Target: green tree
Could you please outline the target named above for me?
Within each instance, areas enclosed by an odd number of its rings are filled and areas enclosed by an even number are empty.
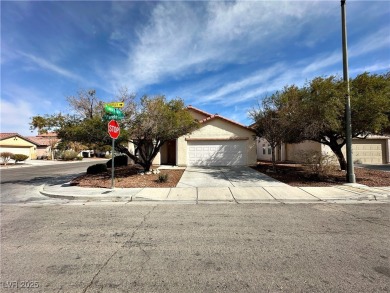
[[[117,146],[119,150],[125,153],[132,159],[143,167],[147,171],[149,170],[153,160],[156,156],[165,142],[174,139],[191,132],[197,128],[198,124],[186,109],[184,103],[181,99],[166,100],[165,96],[159,96],[151,97],[146,96],[142,97],[133,119],[130,120],[126,126],[129,141],[133,143],[135,147],[135,154],[129,153],[127,149],[121,146]]]
[[[286,117],[282,115],[282,111],[278,111],[276,105],[276,101],[280,100],[280,92],[277,92],[271,96],[265,99],[257,107],[252,109],[249,114],[255,122],[254,127],[253,127],[256,133],[256,136],[262,138],[266,139],[269,144],[271,148],[271,154],[272,158],[273,170],[276,171],[276,162],[275,151],[276,147],[281,145],[282,142],[286,140],[289,129],[288,127],[284,127],[286,123],[284,119]]]
[[[336,156],[342,170],[346,170],[346,161],[342,152],[342,147],[346,144],[345,129],[345,106],[346,86],[342,80],[333,76],[328,77],[316,77],[301,88],[291,87],[285,87],[273,103],[282,117],[291,123],[284,125],[290,129],[294,136],[289,135],[284,138],[284,142],[299,142],[305,140],[312,140],[329,146]],[[364,73],[351,80],[351,97],[352,137],[364,138],[371,134],[379,134],[384,132],[389,126],[390,98],[390,84],[389,73],[381,75]]]
[[[149,97],[145,96],[140,99],[139,103],[135,103],[135,96],[128,93],[127,89],[121,89],[118,94],[117,101],[125,102],[125,106],[122,110],[126,118],[120,121],[121,129],[121,133],[116,141],[115,146],[116,150],[126,154],[136,163],[142,165],[147,172],[149,170],[153,160],[160,150],[161,146],[167,141],[177,138],[196,129],[198,124],[194,120],[189,112],[185,109],[184,102],[180,99],[175,99],[168,101],[162,96]],[[103,109],[104,103],[96,98],[92,103],[82,95],[79,95],[80,101],[84,101],[86,106],[83,111],[79,111],[77,115],[65,115],[57,114],[41,116],[45,118],[42,129],[47,129],[56,130],[59,137],[62,141],[61,145],[68,145],[72,142],[77,142],[89,146],[93,146],[93,149],[103,149],[107,146],[111,145],[111,139],[107,133],[107,121],[103,121],[104,110]],[[128,142],[132,142],[135,147],[135,154],[131,153],[127,148]],[[79,105],[75,97],[71,105]],[[35,124],[31,123],[31,127],[35,127]]]

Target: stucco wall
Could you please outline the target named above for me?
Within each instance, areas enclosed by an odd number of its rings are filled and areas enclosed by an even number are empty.
[[[29,159],[35,159],[36,157],[36,153],[35,151],[36,145],[19,137],[12,137],[0,141],[0,152],[10,152],[14,154],[24,154],[29,156]]]
[[[296,144],[287,144],[286,149],[286,160],[291,161],[300,162],[301,158],[300,154],[303,152],[312,151],[321,152],[323,151],[322,146],[320,143],[309,141],[304,141],[304,142]]]

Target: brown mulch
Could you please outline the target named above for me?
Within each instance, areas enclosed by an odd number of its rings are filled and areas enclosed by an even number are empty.
[[[327,177],[319,178],[304,169],[302,165],[298,164],[277,164],[276,168],[276,172],[272,172],[272,163],[262,161],[252,168],[256,170],[289,185],[302,187],[329,186],[339,185],[347,183],[345,171],[335,170],[331,171]],[[166,187],[176,187],[184,171],[185,170],[160,170],[161,174],[168,174],[168,182],[158,182],[158,174],[144,175],[137,174],[141,170],[139,166],[130,165],[132,166],[120,167],[115,168],[115,187],[121,188]],[[390,176],[389,172],[380,171],[363,168],[355,168],[356,183],[363,184],[371,187],[390,186]],[[72,180],[71,185],[83,187],[90,187],[111,188],[111,168],[107,172],[95,175],[84,174]]]
[[[337,170],[333,170],[325,177],[318,177],[305,170],[301,164],[276,164],[276,172],[272,172],[272,163],[262,161],[252,168],[271,177],[292,186],[297,186],[301,187],[310,186],[314,187],[318,186],[330,186],[339,185],[347,183],[345,171]],[[382,171],[366,169],[367,168],[354,168],[356,183],[363,184],[372,187],[390,186],[390,173]]]
[[[115,168],[115,187],[120,188],[132,188],[155,187],[159,188],[170,187],[176,187],[184,171],[185,170],[160,170],[160,174],[168,174],[168,178],[167,182],[158,182],[159,174],[141,175],[137,173],[143,169],[135,165],[130,165],[128,166]],[[70,184],[74,186],[88,187],[111,188],[111,169],[108,169],[108,171],[104,173],[94,175],[86,174],[80,176],[72,180]]]

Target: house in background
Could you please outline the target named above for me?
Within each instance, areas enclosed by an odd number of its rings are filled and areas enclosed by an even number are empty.
[[[57,136],[57,133],[51,132],[47,132],[49,133],[43,133],[39,134],[36,136],[32,136],[26,137],[37,144],[36,153],[36,157],[39,159],[44,159],[48,158],[52,159],[53,152],[56,146],[60,140]]]
[[[191,114],[200,124],[199,128],[191,133],[180,137],[178,139],[166,142],[161,148],[160,152],[153,161],[154,165],[202,166],[229,166],[252,165],[257,163],[255,133],[252,129],[217,114],[211,114],[191,106],[187,107]],[[135,149],[130,147],[130,151]]]
[[[352,141],[352,150],[353,160],[355,163],[370,164],[390,164],[390,136],[378,136],[372,135],[364,139],[354,138]],[[276,149],[276,161],[286,161],[301,162],[302,160],[301,152],[314,151],[329,155],[333,155],[333,153],[329,147],[320,143],[311,141],[306,141],[296,144],[283,144]],[[257,138],[257,158],[260,160],[271,160],[271,149],[267,141],[262,138]],[[345,145],[342,150],[345,156],[346,154]]]
[[[27,155],[29,159],[45,158],[50,157],[52,151],[55,147],[59,141],[56,133],[52,133],[40,134],[37,136],[23,136],[17,133],[0,133],[0,152],[9,152],[15,154],[22,154]]]
[[[0,152],[9,152],[15,154],[23,154],[28,156],[28,159],[36,159],[36,151],[38,147],[37,143],[30,139],[22,136],[17,133],[0,133]]]

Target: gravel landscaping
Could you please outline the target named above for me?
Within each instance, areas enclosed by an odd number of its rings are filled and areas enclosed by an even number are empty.
[[[258,163],[256,167],[252,167],[256,170],[269,176],[292,186],[299,186],[297,187],[310,186],[315,187],[340,185],[346,183],[346,172],[339,170],[333,170],[329,172],[326,177],[319,178],[312,173],[308,172],[301,164],[276,164],[276,172],[272,172],[272,163],[263,161]],[[355,167],[354,170],[356,181],[357,183],[373,187],[390,186],[390,172],[372,170],[365,168]]]

